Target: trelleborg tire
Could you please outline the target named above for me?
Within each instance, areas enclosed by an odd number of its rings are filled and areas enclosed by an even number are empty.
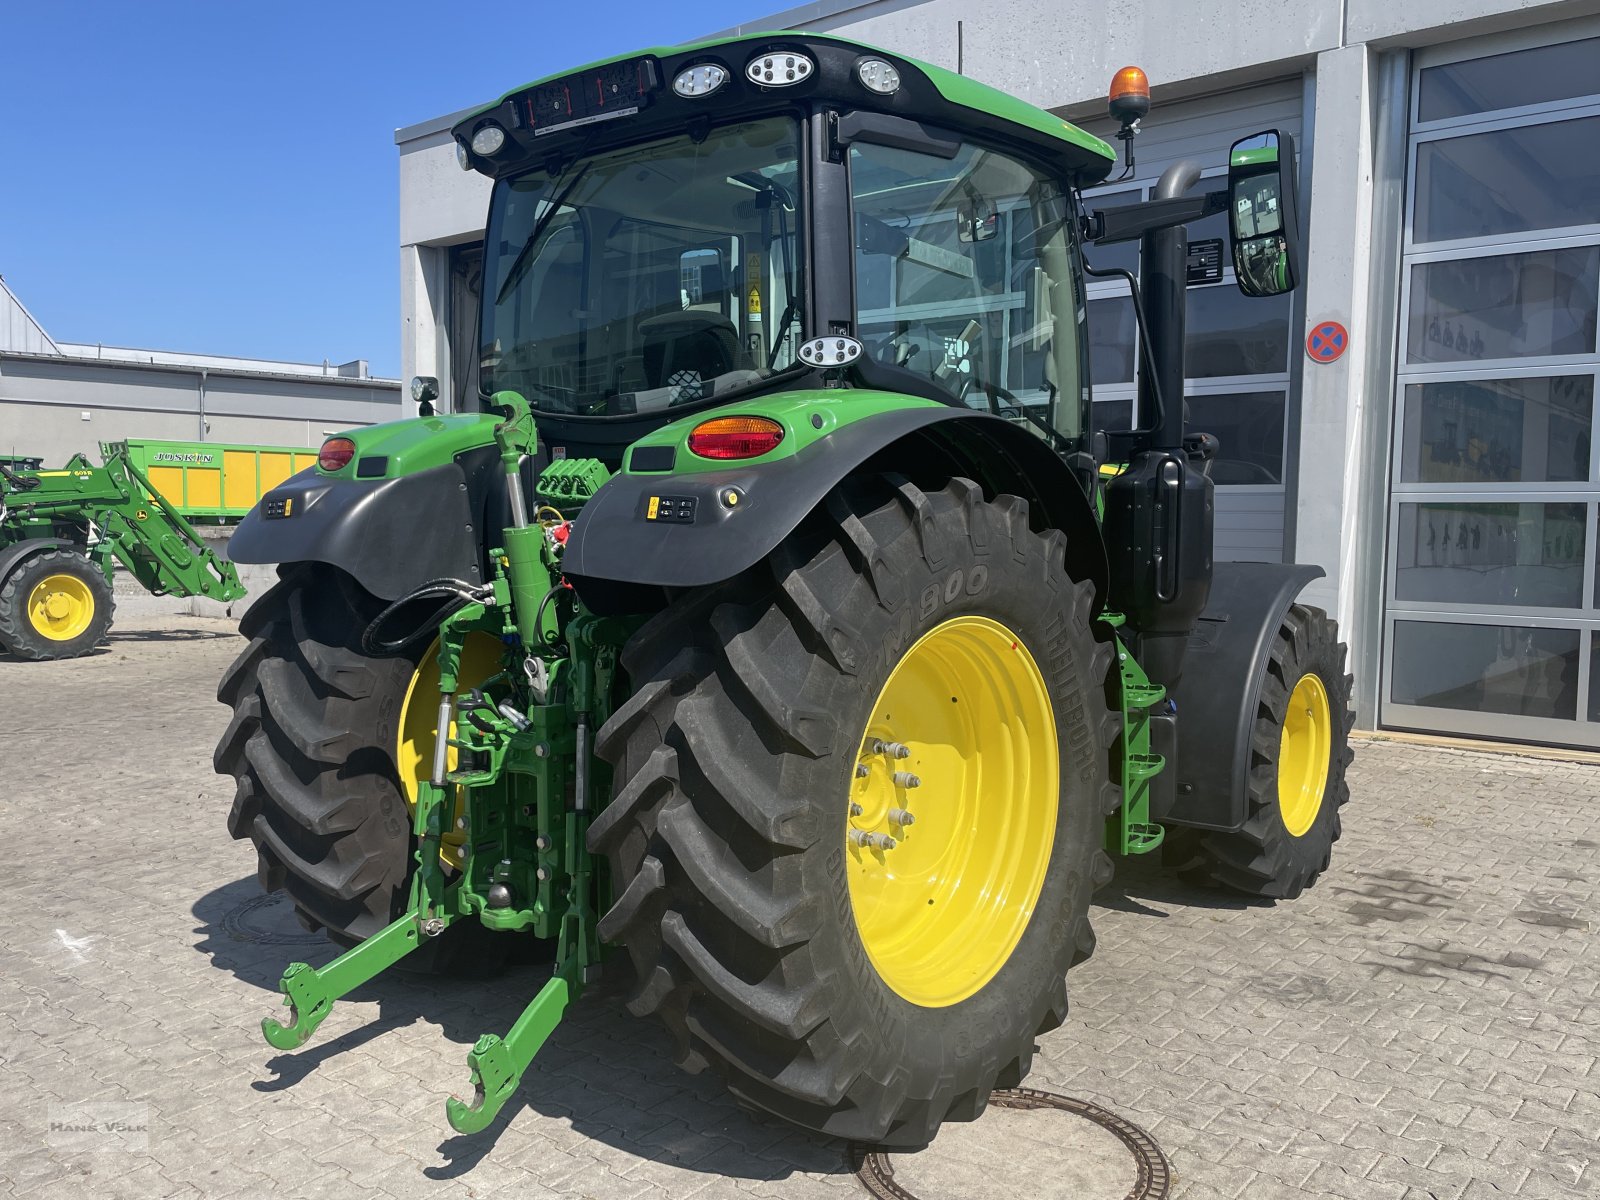
[[[1061,1024],[1067,1012],[1066,970],[1094,949],[1087,911],[1092,889],[1110,877],[1102,824],[1119,799],[1108,769],[1118,724],[1107,703],[1112,647],[1093,619],[1091,585],[1071,577],[1065,536],[1029,530],[1027,503],[1012,496],[989,500],[967,479],[928,494],[900,479],[849,482],[760,565],[728,583],[684,595],[638,631],[622,655],[635,691],[599,733],[597,752],[613,765],[613,798],[591,827],[590,848],[608,854],[618,897],[601,922],[601,937],[625,946],[637,974],[630,1010],[658,1014],[675,1036],[686,1068],[713,1067],[740,1100],[825,1134],[888,1145],[925,1145],[943,1120],[976,1118],[993,1088],[1016,1085],[1029,1071],[1036,1036]],[[888,849],[858,839],[893,838]]]
[[[101,568],[81,554],[71,550],[50,549],[27,558],[0,581],[0,645],[20,659],[35,661],[75,658],[87,654],[103,643],[113,620],[115,603],[112,588]]]
[[[1247,781],[1247,819],[1242,828],[1232,833],[1170,828],[1163,848],[1164,862],[1188,882],[1219,885],[1262,898],[1293,899],[1310,887],[1329,866],[1333,845],[1341,835],[1341,809],[1350,796],[1345,772],[1353,756],[1349,745],[1351,677],[1346,674],[1347,647],[1339,641],[1337,624],[1318,608],[1293,604],[1275,635],[1253,725]]]
[[[399,759],[409,757],[408,770],[432,753],[402,753],[409,696],[425,652],[376,659],[360,650],[362,631],[383,606],[343,572],[323,564],[294,564],[281,569],[279,582],[250,607],[239,626],[249,643],[218,684],[218,699],[232,709],[232,717],[214,752],[214,769],[237,782],[227,828],[235,839],[251,839],[258,853],[258,880],[265,891],[285,890],[302,925],[347,946],[369,937],[400,915],[408,901],[415,843]],[[460,922],[407,957],[403,966],[423,970],[484,972],[501,964],[513,937],[493,935],[475,922]]]

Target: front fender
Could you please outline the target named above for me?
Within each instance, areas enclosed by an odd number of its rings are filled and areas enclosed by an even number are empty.
[[[49,550],[62,549],[78,549],[74,542],[54,537],[37,537],[25,539],[0,549],[0,584],[19,565],[26,559]]]
[[[1065,463],[1036,436],[1000,417],[952,407],[929,405],[878,412],[841,426],[787,458],[765,464],[683,472],[626,473],[615,476],[598,491],[577,520],[563,558],[564,571],[591,607],[615,608],[609,597],[643,587],[679,589],[708,586],[730,578],[765,558],[843,480],[857,471],[895,472],[931,486],[953,475],[968,475],[992,493],[1018,494],[1029,500],[1035,526],[1061,528],[1071,543],[1073,575],[1091,580],[1103,598],[1107,567],[1098,527],[1082,487]]]
[[[1175,784],[1171,809],[1150,813],[1157,822],[1217,830],[1237,830],[1248,817],[1248,775],[1251,759],[1251,736],[1274,637],[1296,596],[1313,580],[1325,574],[1321,567],[1271,563],[1217,562],[1207,604],[1189,638],[1182,678],[1171,698],[1176,706],[1176,741]]]

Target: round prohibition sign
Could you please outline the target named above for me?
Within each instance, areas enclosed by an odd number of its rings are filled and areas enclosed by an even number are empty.
[[[1342,356],[1349,344],[1349,335],[1347,329],[1339,322],[1330,320],[1317,323],[1307,335],[1306,344],[1307,355],[1314,361],[1323,364],[1332,363]]]

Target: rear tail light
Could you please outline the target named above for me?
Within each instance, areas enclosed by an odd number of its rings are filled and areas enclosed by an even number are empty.
[[[350,438],[337,437],[326,440],[319,450],[318,461],[319,469],[329,473],[340,471],[351,462],[356,452],[356,445]]]
[[[784,435],[783,426],[774,420],[762,417],[718,417],[701,423],[688,435],[687,446],[692,453],[705,458],[723,460],[747,459],[766,454],[778,446]]]

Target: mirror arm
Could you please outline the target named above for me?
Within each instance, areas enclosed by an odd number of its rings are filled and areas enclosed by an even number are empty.
[[[1226,211],[1229,192],[1223,189],[1196,196],[1182,196],[1169,199],[1151,200],[1128,206],[1091,212],[1087,218],[1095,234],[1091,239],[1099,245],[1133,240],[1152,230],[1184,224]]]

